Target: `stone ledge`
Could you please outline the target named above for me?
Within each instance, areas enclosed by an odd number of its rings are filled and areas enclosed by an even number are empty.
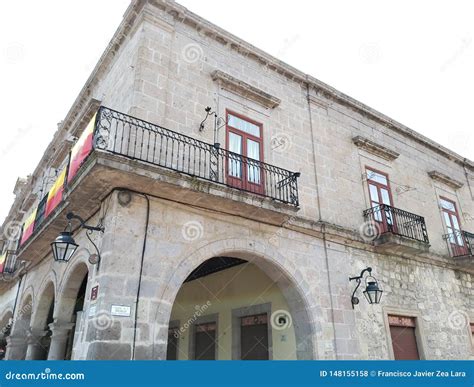
[[[444,174],[438,171],[433,170],[433,171],[428,172],[428,175],[434,180],[442,183],[454,189],[458,189],[462,187],[463,183]]]
[[[367,151],[368,152],[378,156],[388,161],[392,161],[398,158],[399,153],[394,151],[379,144],[361,136],[355,136],[352,140],[354,144],[358,147]]]
[[[265,92],[220,70],[215,70],[211,75],[213,80],[217,82],[221,88],[253,101],[267,108],[271,108],[272,109],[276,107],[281,103],[280,99]]]

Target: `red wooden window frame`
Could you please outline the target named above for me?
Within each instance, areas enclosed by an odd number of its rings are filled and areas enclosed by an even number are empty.
[[[450,227],[453,233],[459,230],[459,235],[454,234],[454,238],[455,244],[449,236],[448,239],[448,243],[450,243],[454,252],[456,256],[460,255],[467,254],[467,247],[462,232],[461,224],[459,214],[457,207],[456,202],[452,200],[442,196],[440,196],[440,200],[443,200],[452,204],[454,208],[454,211],[445,208],[440,204],[441,209],[442,213],[445,213],[448,215],[450,225],[446,224],[446,220],[443,214],[443,221],[446,227],[448,232]],[[457,221],[459,228],[454,227],[453,218],[454,216]]]
[[[389,200],[390,202],[389,206],[393,207],[393,198],[390,183],[389,175],[386,173],[366,165],[365,168],[367,180],[369,199],[371,208],[375,208],[374,202],[378,205],[385,204],[382,200],[382,189],[385,189],[388,193]],[[389,231],[389,225],[387,221],[387,214],[390,214],[392,221],[392,227],[395,232],[396,228],[396,225],[394,216],[386,211],[381,211],[381,221],[377,220],[374,212],[374,219],[379,225],[382,233]],[[385,177],[387,182],[386,184],[381,183],[371,179],[369,176],[369,172],[374,172],[381,175]],[[374,201],[373,202],[370,189],[370,185],[376,186],[378,198],[378,203]]]
[[[264,159],[263,146],[264,148],[263,128],[262,124],[245,116],[228,109],[226,109],[226,149],[229,150],[229,133],[234,133],[242,138],[242,156],[247,158],[247,140],[249,139],[258,143],[260,150],[259,155],[261,163]],[[264,173],[262,167],[259,168],[260,174],[259,184],[249,181],[247,165],[243,162],[241,164],[241,177],[232,176],[229,172],[229,159],[226,159],[226,176],[228,184],[234,187],[261,194],[264,194]],[[231,115],[255,125],[259,127],[260,133],[260,137],[257,137],[246,132],[240,130],[228,124],[229,120],[229,115]]]

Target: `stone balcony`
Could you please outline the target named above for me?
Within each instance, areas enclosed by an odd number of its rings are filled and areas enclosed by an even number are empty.
[[[233,153],[221,148],[101,106],[95,118],[92,149],[72,180],[65,183],[61,201],[50,215],[35,224],[33,235],[17,250],[17,259],[32,262],[40,259],[49,253],[51,243],[67,224],[66,214],[71,211],[87,219],[99,210],[102,200],[115,189],[131,190],[181,203],[241,216],[279,226],[298,211],[298,190],[297,181],[299,174]],[[229,179],[229,173],[236,175]]]
[[[377,251],[384,253],[396,252],[413,254],[428,253],[430,245],[424,217],[384,204],[366,210],[364,213],[366,224],[370,225],[371,233],[371,239]]]

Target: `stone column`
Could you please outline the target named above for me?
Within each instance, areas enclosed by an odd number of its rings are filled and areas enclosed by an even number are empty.
[[[25,334],[25,336],[15,335],[16,336],[11,335],[6,338],[7,342],[7,350],[6,354],[5,359],[10,360],[21,360],[25,359],[26,352],[27,348],[27,338]]]
[[[64,323],[56,322],[49,324],[49,326],[52,333],[51,340],[48,356],[48,360],[64,360],[65,356],[68,339],[72,329],[74,327],[74,323]]]
[[[27,340],[27,346],[28,344],[25,360],[45,360],[47,353],[47,346],[45,346],[45,338],[48,332],[43,330],[34,330],[28,333]]]

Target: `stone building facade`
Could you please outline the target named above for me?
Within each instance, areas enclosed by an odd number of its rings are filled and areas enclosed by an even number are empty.
[[[16,199],[2,227],[4,265],[0,290],[0,328],[7,359],[168,359],[470,359],[473,355],[474,299],[474,223],[474,163],[321,82],[289,66],[197,16],[171,0],[133,1],[105,52],[56,133],[35,171],[15,187]],[[74,218],[70,230],[79,247],[68,263],[53,260],[50,244],[67,226],[69,211],[84,218],[87,224],[104,228],[89,234]],[[351,305],[355,282],[348,280],[369,266],[383,293],[380,304],[370,304],[363,298],[366,276],[356,294],[361,303]],[[93,145],[86,153],[78,144],[85,139]],[[71,173],[78,148],[83,157]]]

